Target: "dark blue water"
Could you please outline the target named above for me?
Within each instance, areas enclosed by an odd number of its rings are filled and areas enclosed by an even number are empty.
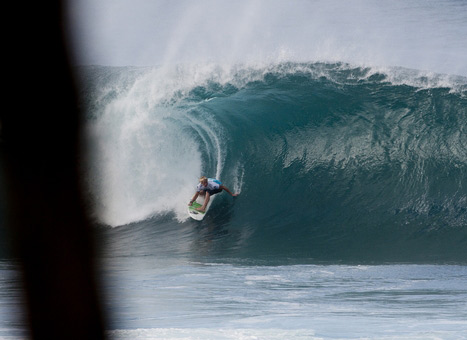
[[[96,152],[86,175],[90,182],[90,197],[95,200],[98,222],[112,226],[131,224],[135,236],[148,233],[162,239],[166,237],[161,230],[184,227],[211,228],[215,239],[215,257],[357,261],[438,262],[465,261],[467,257],[467,133],[466,78],[430,75],[410,70],[394,69],[384,73],[343,64],[297,64],[287,63],[260,67],[235,66],[226,71],[216,66],[171,69],[94,67],[81,69],[85,76],[83,92],[92,142],[103,148]],[[225,194],[217,197],[206,219],[198,225],[186,220],[185,206],[193,193],[199,175],[218,177],[233,190],[242,193],[235,201]]]

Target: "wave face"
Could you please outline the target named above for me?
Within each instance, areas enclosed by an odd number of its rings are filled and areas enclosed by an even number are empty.
[[[100,223],[115,226],[130,224],[140,221],[158,221],[175,226],[193,223],[186,218],[186,206],[200,175],[217,177],[240,195],[235,201],[225,194],[217,196],[204,223],[220,231],[217,239],[226,256],[269,256],[356,259],[376,257],[385,260],[467,260],[467,96],[467,78],[430,75],[407,69],[378,70],[341,64],[282,63],[271,65],[239,65],[227,67],[216,65],[188,65],[169,68],[137,68],[81,67],[83,105],[87,113],[85,138],[90,154],[85,169],[89,195]]]

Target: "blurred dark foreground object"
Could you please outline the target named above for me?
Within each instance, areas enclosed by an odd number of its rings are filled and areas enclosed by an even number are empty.
[[[31,337],[35,339],[104,339],[104,326],[98,294],[92,230],[85,214],[81,193],[78,172],[80,153],[79,146],[80,120],[74,86],[67,55],[67,47],[63,38],[62,1],[53,0],[45,2],[17,2],[4,8],[10,27],[8,31],[6,54],[6,101],[1,113],[0,129],[1,133],[0,149],[3,160],[7,195],[7,222],[9,233],[13,240],[12,254],[22,263],[26,305],[26,318]]]

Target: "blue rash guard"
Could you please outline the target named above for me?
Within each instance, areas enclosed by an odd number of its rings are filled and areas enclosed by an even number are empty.
[[[211,195],[221,192],[223,190],[219,187],[223,184],[218,180],[213,178],[208,178],[208,182],[206,186],[203,186],[200,182],[197,186],[197,192],[203,191],[207,192]]]

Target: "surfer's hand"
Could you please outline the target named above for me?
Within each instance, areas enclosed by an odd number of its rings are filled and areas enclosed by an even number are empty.
[[[192,206],[193,202],[191,200],[188,204],[188,206]]]

